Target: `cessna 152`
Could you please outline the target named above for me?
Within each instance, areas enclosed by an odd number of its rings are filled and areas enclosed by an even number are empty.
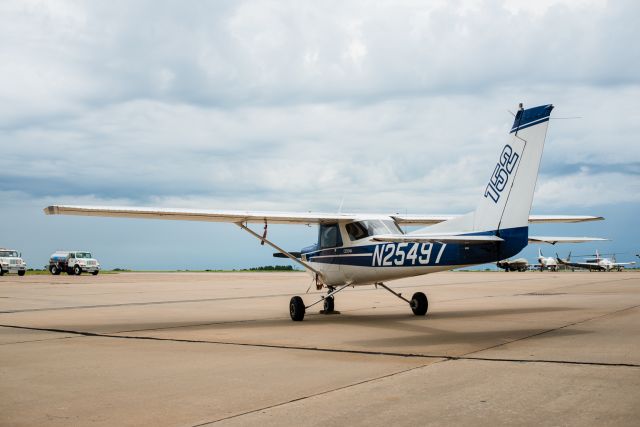
[[[384,283],[391,280],[502,260],[517,254],[530,242],[581,242],[599,239],[562,237],[537,237],[528,235],[528,223],[557,222],[578,222],[604,219],[592,216],[529,215],[550,115],[553,105],[547,105],[526,109],[520,105],[506,143],[500,146],[499,156],[491,166],[491,173],[475,210],[465,215],[375,215],[334,213],[259,212],[123,207],[75,206],[54,205],[44,209],[46,214],[54,214],[222,222],[233,223],[276,250],[282,255],[298,263],[311,273],[318,290],[327,287],[327,295],[307,306],[299,296],[292,297],[289,304],[290,318],[295,321],[303,320],[306,310],[323,301],[325,314],[334,312],[334,295],[351,286],[375,285],[383,288],[408,303],[415,315],[426,315],[428,308],[428,299],[424,293],[418,291],[409,299],[394,291]],[[286,251],[267,238],[267,224],[317,224],[319,228],[318,242],[297,252]],[[404,234],[400,229],[402,225],[427,226],[421,229]],[[249,227],[249,223],[264,224],[264,231],[260,234]]]

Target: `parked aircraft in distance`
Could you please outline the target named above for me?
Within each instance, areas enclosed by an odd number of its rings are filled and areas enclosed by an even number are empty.
[[[497,159],[487,168],[489,176],[475,210],[465,215],[426,215],[270,212],[262,212],[126,207],[74,206],[56,205],[44,208],[46,214],[55,214],[201,221],[233,223],[286,257],[298,263],[311,273],[317,289],[327,288],[325,296],[308,305],[298,296],[291,297],[289,311],[292,320],[300,321],[310,307],[323,301],[325,314],[334,312],[334,295],[351,286],[377,285],[409,304],[415,315],[425,315],[428,310],[428,298],[423,292],[415,292],[410,300],[388,287],[385,282],[392,280],[503,260],[517,254],[530,242],[580,242],[603,239],[583,237],[538,237],[529,235],[528,222],[577,222],[604,219],[595,216],[529,215],[552,106],[548,105],[525,109],[520,106],[505,144],[500,144]],[[317,242],[296,252],[284,250],[266,237],[269,224],[318,224],[319,230]],[[427,227],[404,234],[399,228],[403,225],[422,225]],[[260,233],[248,227],[249,223],[265,224]]]
[[[558,267],[558,263],[556,259],[552,257],[544,257],[542,253],[540,247],[538,250],[538,259],[540,270],[543,271],[546,269],[552,271],[557,271]]]
[[[601,257],[597,249],[595,255],[589,255],[595,258],[586,259],[584,262],[579,262],[571,261],[571,252],[566,259],[562,259],[556,254],[558,262],[569,267],[580,268],[587,269],[591,271],[607,271],[616,270],[621,271],[625,266],[636,265],[636,261],[619,263],[606,258]]]
[[[527,271],[529,265],[527,260],[524,258],[520,258],[513,260],[506,260],[498,261],[496,264],[498,267],[503,269],[508,272],[511,271],[518,271],[522,272]]]

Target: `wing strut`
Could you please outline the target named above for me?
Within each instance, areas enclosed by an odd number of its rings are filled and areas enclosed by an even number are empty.
[[[261,244],[267,243],[270,246],[290,259],[298,263],[307,269],[313,272],[318,276],[322,277],[322,273],[315,269],[305,262],[298,259],[266,238],[266,234],[267,224],[265,219],[265,232],[262,236],[258,234],[240,222],[234,223],[238,226],[261,241]]]

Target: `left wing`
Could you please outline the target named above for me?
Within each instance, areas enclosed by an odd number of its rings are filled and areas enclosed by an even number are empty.
[[[581,243],[595,241],[606,241],[610,239],[608,239],[593,237],[567,237],[545,236],[528,236],[529,243],[549,243],[553,245],[557,243]]]
[[[216,210],[182,209],[151,207],[115,207],[54,205],[46,207],[43,212],[48,215],[68,215],[137,218],[215,222],[244,223],[261,223],[265,222],[283,224],[314,224],[347,220],[356,220],[360,216],[353,214],[311,213],[246,211]]]

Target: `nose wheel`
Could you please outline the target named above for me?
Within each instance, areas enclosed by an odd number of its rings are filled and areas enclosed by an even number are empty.
[[[324,311],[323,309],[324,314],[328,314],[334,312],[334,298],[331,296],[324,298],[323,307]]]

